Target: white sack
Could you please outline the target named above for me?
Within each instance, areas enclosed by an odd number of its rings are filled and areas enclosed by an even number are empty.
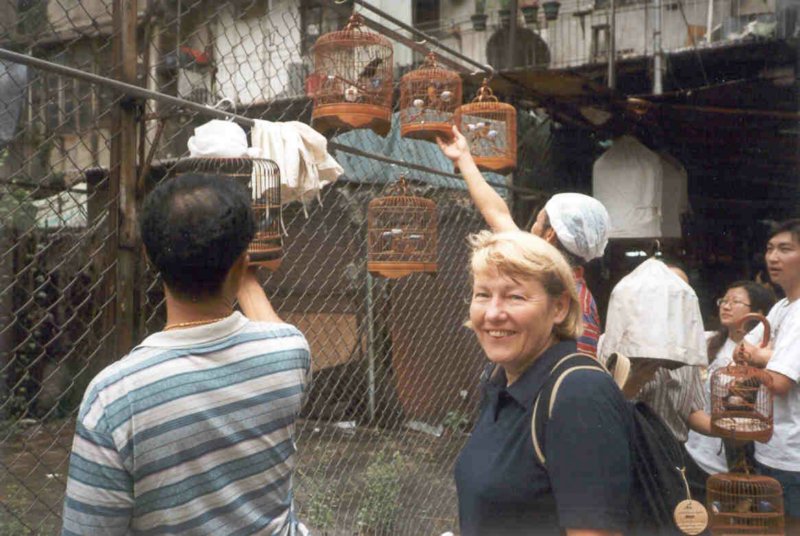
[[[648,259],[620,281],[613,289],[609,303],[604,338],[600,358],[604,363],[611,354],[618,352],[632,358],[647,358],[667,360],[686,365],[707,365],[704,330],[697,296],[692,288],[676,275],[662,262],[656,259]]]
[[[680,163],[671,157],[658,155],[630,136],[622,136],[614,141],[613,145],[595,162],[593,169],[593,195],[608,209],[612,227],[610,238],[646,238],[681,237],[680,216],[688,207],[686,171]]]

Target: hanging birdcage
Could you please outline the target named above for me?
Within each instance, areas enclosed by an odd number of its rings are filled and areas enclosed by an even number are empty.
[[[314,104],[312,114],[313,127],[323,133],[335,130],[343,131],[360,128],[369,128],[384,137],[390,130],[393,83],[393,52],[391,43],[385,37],[365,29],[362,16],[354,13],[343,30],[332,32],[321,36],[313,46],[314,71],[309,77],[307,85]]]
[[[191,172],[216,175],[235,180],[247,188],[251,194],[252,206],[256,223],[256,233],[248,248],[251,264],[261,265],[273,270],[279,267],[282,256],[280,177],[278,166],[271,160],[250,158],[187,158],[178,161],[173,170],[174,174]]]
[[[454,122],[467,140],[476,164],[482,170],[505,174],[515,170],[517,158],[517,142],[516,111],[514,107],[508,104],[499,102],[488,85],[488,80],[484,80],[475,99],[470,103],[460,106],[455,113]]]
[[[762,369],[746,365],[746,356],[742,355],[743,350],[741,346],[735,351],[733,363],[714,372],[711,379],[711,430],[714,435],[725,438],[766,442],[771,438],[773,430],[773,396],[770,388],[772,383],[770,375]],[[759,320],[764,326],[764,334],[761,344],[763,348],[769,341],[770,333],[769,322],[761,315],[750,313],[743,318],[740,325],[753,320]]]
[[[430,52],[421,67],[404,75],[400,83],[400,120],[401,136],[435,142],[437,136],[447,138],[451,136],[451,128],[453,124],[453,116],[462,99],[462,82],[460,76],[454,71],[443,68],[438,64],[435,54]]]
[[[709,516],[709,527],[713,536],[755,535],[784,535],[784,510],[782,488],[778,481],[769,477],[744,473],[723,473],[710,476],[707,481],[707,505]]]
[[[409,194],[406,180],[402,177],[398,182],[394,195],[373,199],[368,206],[368,271],[389,278],[398,278],[414,272],[437,272],[437,215],[436,204],[431,200]]]

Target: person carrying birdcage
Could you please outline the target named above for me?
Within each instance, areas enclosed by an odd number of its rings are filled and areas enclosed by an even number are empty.
[[[772,307],[767,317],[772,330],[772,343],[763,349],[754,345],[762,338],[763,326],[757,327],[746,336],[742,346],[742,354],[751,365],[764,368],[771,378],[771,390],[774,396],[773,416],[774,424],[772,438],[766,443],[755,443],[755,457],[758,471],[777,480],[783,488],[786,517],[786,534],[800,534],[800,385],[800,281],[800,219],[792,219],[775,226],[767,243],[765,259],[771,281],[782,289],[786,296]]]
[[[256,229],[249,193],[240,183],[221,176],[189,173],[160,183],[145,200],[140,219],[141,234],[147,256],[162,278],[166,300],[166,325],[101,372],[91,381],[80,408],[71,456],[61,534],[216,534],[236,532],[289,535],[299,527],[292,508],[292,475],[295,463],[294,427],[310,377],[310,351],[304,335],[293,326],[283,323],[273,310],[249,265],[248,248]],[[232,309],[236,298],[247,317]]]

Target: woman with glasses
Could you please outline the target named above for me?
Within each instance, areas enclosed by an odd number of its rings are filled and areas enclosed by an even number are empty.
[[[747,331],[737,331],[736,326],[747,313],[766,314],[775,302],[776,298],[772,291],[757,283],[750,281],[738,281],[729,285],[724,296],[717,300],[720,325],[719,330],[707,332],[707,353],[709,364],[704,375],[705,387],[704,391],[706,412],[711,413],[710,390],[710,383],[713,372],[731,363],[734,350]],[[688,471],[694,493],[700,492],[705,496],[705,482],[710,475],[729,471],[722,439],[703,435],[690,430],[686,448],[692,459],[687,461]],[[694,497],[699,500],[705,500],[701,497]]]

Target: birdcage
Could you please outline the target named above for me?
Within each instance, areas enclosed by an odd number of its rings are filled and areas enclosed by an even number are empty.
[[[399,113],[401,136],[435,142],[438,135],[444,138],[450,137],[454,113],[461,103],[462,95],[462,82],[460,76],[454,71],[443,68],[438,64],[435,54],[430,52],[421,67],[404,75],[400,83],[400,109]]]
[[[313,126],[322,133],[336,130],[343,131],[360,128],[369,128],[384,137],[390,130],[393,83],[393,52],[391,43],[385,37],[365,29],[362,16],[354,13],[343,30],[322,35],[313,46],[314,70],[307,83],[314,105],[312,113]]]
[[[399,278],[414,272],[424,272],[435,273],[437,269],[437,215],[436,204],[431,200],[409,194],[407,181],[402,177],[396,185],[394,194],[374,199],[368,204],[368,271],[389,278]]]
[[[754,475],[747,473],[725,473],[713,475],[707,479],[707,505],[709,516],[709,527],[713,536],[755,535],[784,535],[784,508],[781,484],[776,480],[767,476]]]
[[[175,174],[191,172],[219,175],[238,181],[251,193],[252,206],[256,223],[256,233],[248,248],[251,263],[261,265],[274,270],[279,267],[282,255],[280,176],[278,167],[273,161],[266,159],[234,158],[187,158],[178,161],[173,170]]]
[[[714,372],[711,379],[711,430],[714,435],[725,438],[766,442],[771,438],[773,430],[773,396],[771,390],[772,378],[764,370],[747,365],[743,347],[739,346],[735,353],[733,363]],[[740,326],[752,320],[759,320],[764,326],[764,335],[761,342],[762,348],[769,342],[770,330],[768,321],[761,315],[750,313],[742,319]]]
[[[510,173],[516,167],[517,151],[516,109],[508,104],[499,102],[488,85],[488,80],[484,80],[482,85],[473,101],[458,108],[455,113],[454,122],[467,139],[476,164],[481,169],[502,174]]]

